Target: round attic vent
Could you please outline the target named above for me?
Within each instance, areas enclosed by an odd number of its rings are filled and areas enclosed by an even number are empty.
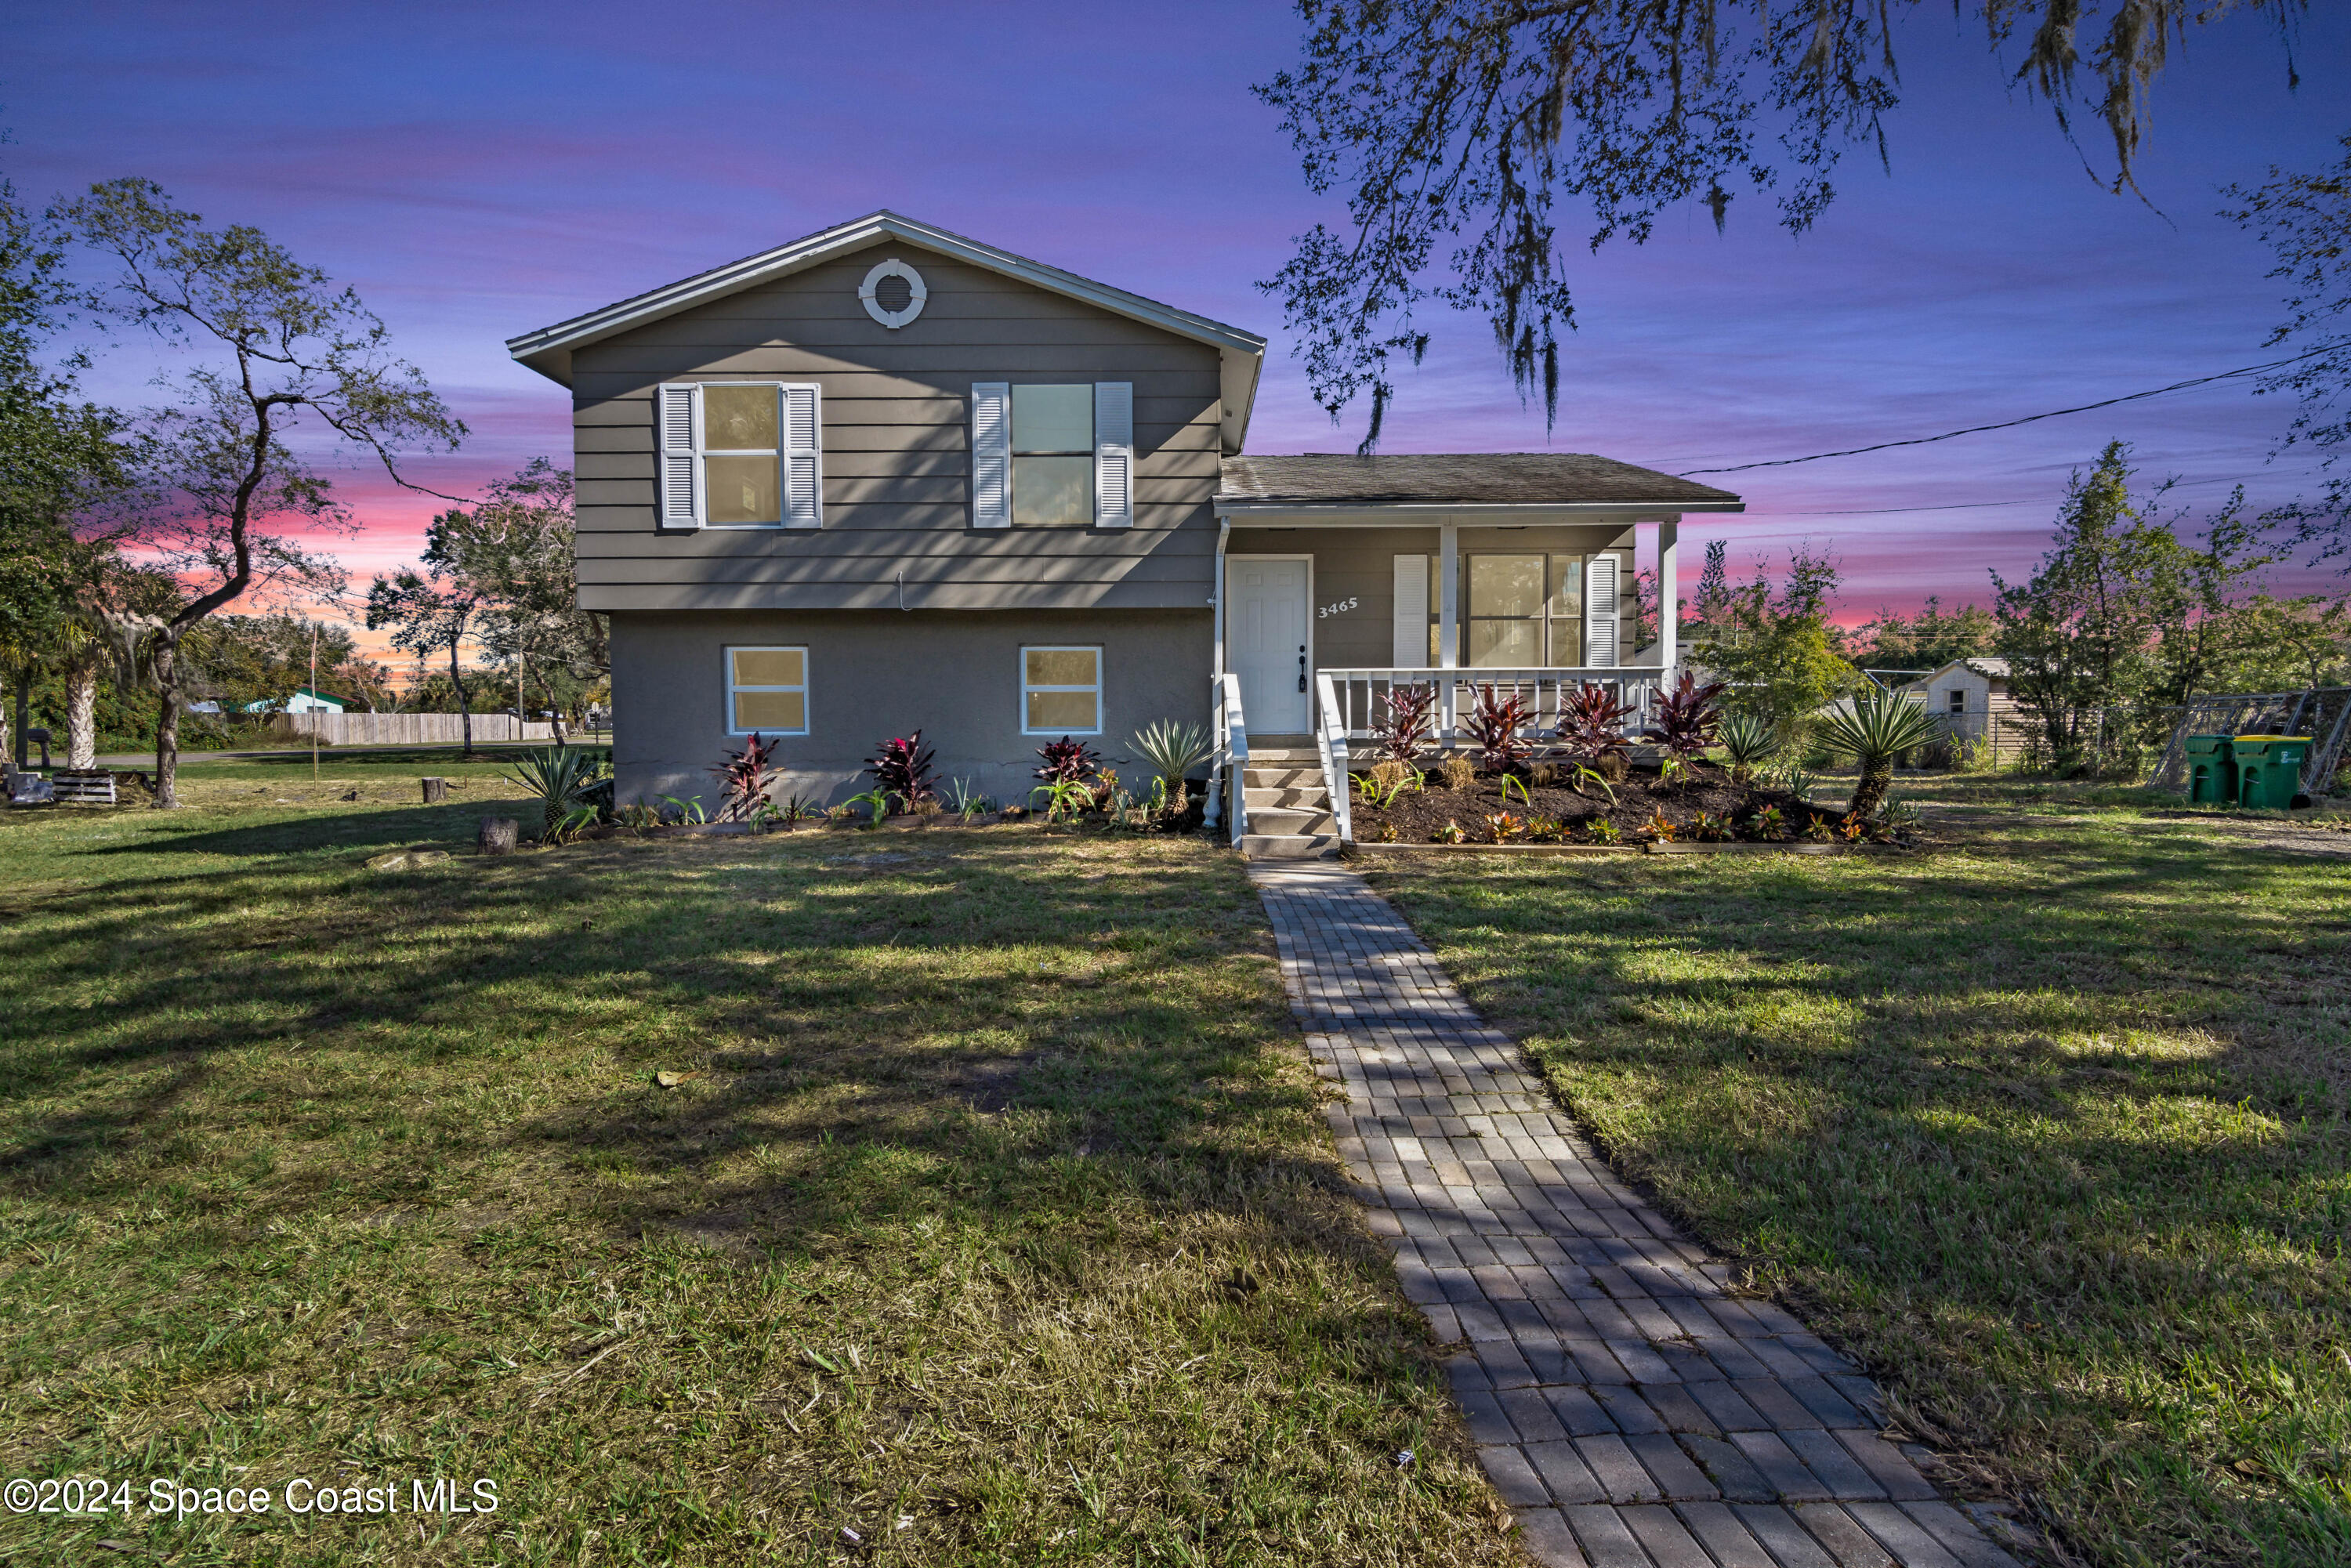
[[[867,313],[886,329],[896,329],[908,325],[921,314],[928,293],[918,271],[894,257],[877,264],[867,273],[858,293]]]

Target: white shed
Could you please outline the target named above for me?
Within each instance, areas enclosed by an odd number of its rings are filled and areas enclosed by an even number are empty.
[[[2022,749],[2027,730],[2009,689],[2011,664],[2005,657],[1977,655],[1952,661],[1900,688],[1903,693],[1922,697],[1929,712],[1944,719],[1953,738],[1971,743],[1990,736],[1998,755]]]

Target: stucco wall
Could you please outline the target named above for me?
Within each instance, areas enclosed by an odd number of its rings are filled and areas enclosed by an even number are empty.
[[[1212,616],[1200,611],[1053,612],[621,612],[611,617],[617,800],[654,801],[664,794],[718,801],[708,770],[745,743],[727,732],[724,649],[730,645],[805,646],[809,651],[809,735],[783,737],[777,757],[789,772],[782,787],[835,801],[868,787],[858,776],[882,740],[922,728],[943,781],[964,776],[997,800],[1026,803],[1040,737],[1020,734],[1020,647],[1041,643],[1102,645],[1103,734],[1088,739],[1134,787],[1148,780],[1128,741],[1134,732],[1158,718],[1208,724]]]

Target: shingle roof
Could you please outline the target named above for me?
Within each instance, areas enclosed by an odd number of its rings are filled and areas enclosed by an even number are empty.
[[[1664,505],[1728,509],[1742,505],[1737,495],[1672,476],[1589,454],[1501,453],[1494,454],[1241,455],[1224,459],[1220,499],[1230,502],[1311,505]]]

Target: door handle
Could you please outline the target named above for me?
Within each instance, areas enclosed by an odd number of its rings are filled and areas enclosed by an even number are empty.
[[[1300,651],[1299,664],[1300,669],[1298,689],[1301,693],[1305,693],[1308,689],[1305,646],[1301,645]]]

